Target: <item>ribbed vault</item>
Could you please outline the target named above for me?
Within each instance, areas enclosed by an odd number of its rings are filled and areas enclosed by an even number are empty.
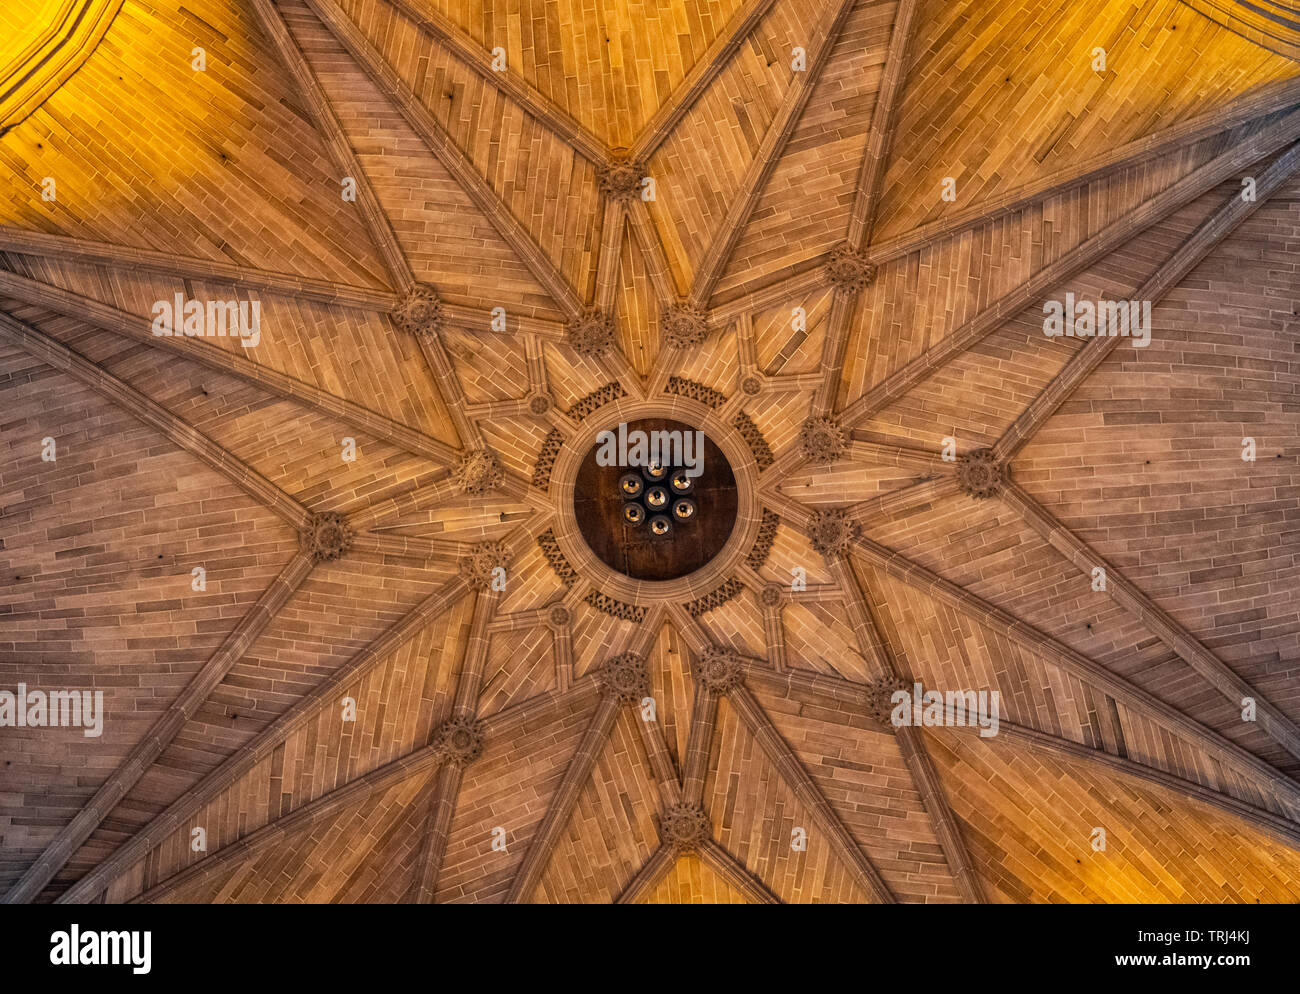
[[[0,381],[6,413],[0,447],[0,691],[20,684],[104,689],[105,731],[0,728],[0,892],[8,902],[676,902],[1293,901],[1300,897],[1300,567],[1296,338],[1300,296],[1300,69],[1291,32],[1246,25],[1247,5],[1145,0],[984,4],[946,0],[731,0],[591,5],[423,0],[126,0],[94,49],[0,138]],[[572,515],[572,479],[594,431],[634,415],[693,420],[728,453],[742,497],[735,542],[686,582],[661,587],[620,581],[583,552]],[[875,720],[882,692],[913,684],[999,692],[1001,730],[895,727]],[[1152,301],[1151,344],[1044,336],[1043,302],[1064,296]],[[153,305],[177,297],[258,303],[261,341],[154,334]]]

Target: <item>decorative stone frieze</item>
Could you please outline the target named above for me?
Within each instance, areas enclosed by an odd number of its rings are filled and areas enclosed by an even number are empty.
[[[568,417],[581,422],[597,410],[625,396],[626,392],[618,382],[610,382],[589,393],[573,404],[566,413]]]
[[[560,548],[553,529],[547,529],[536,539],[549,565],[566,588],[572,586],[579,578],[577,572],[565,556]]]
[[[647,609],[642,606],[627,603],[616,599],[598,591],[593,590],[587,596],[584,602],[598,610],[619,620],[628,621],[639,623],[645,620]]]
[[[746,566],[755,571],[760,570],[765,564],[775,541],[780,523],[780,517],[767,508],[763,508],[760,526],[752,546],[745,560]]]
[[[565,441],[565,436],[561,431],[553,428],[544,439],[535,464],[531,481],[531,485],[545,492],[549,492],[551,475],[555,461]]]
[[[698,618],[721,606],[736,597],[744,588],[744,584],[738,579],[734,577],[730,577],[719,586],[698,599],[693,600],[683,605],[691,616]]]
[[[775,460],[771,448],[762,432],[750,416],[743,411],[739,411],[732,420],[732,425],[737,431],[750,449],[755,459],[755,463],[760,471],[766,469],[773,464]]]
[[[677,376],[671,376],[665,386],[665,393],[686,397],[704,404],[714,409],[721,407],[726,401],[726,396],[711,387],[688,378]]]

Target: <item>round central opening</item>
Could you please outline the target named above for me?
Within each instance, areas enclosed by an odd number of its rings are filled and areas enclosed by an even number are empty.
[[[574,486],[574,508],[579,530],[590,549],[609,567],[632,578],[642,580],[672,580],[699,570],[723,549],[735,526],[738,500],[734,473],[721,451],[703,432],[675,420],[653,418],[613,425],[600,434],[579,469]]]

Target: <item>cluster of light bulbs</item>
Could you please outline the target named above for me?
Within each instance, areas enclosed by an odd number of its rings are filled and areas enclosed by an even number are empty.
[[[684,522],[696,515],[697,507],[695,501],[688,496],[693,490],[694,482],[684,469],[671,470],[659,464],[654,463],[641,467],[639,473],[629,472],[620,477],[619,484],[620,493],[624,500],[623,514],[626,524],[636,527],[648,522],[651,534],[657,537],[665,537],[671,533],[674,520]]]

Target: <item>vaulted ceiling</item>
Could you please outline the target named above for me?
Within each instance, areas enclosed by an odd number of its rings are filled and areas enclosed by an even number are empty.
[[[0,13],[0,421],[0,685],[104,690],[104,730],[0,727],[0,892],[6,901],[254,902],[1259,902],[1300,900],[1300,11],[1294,3],[1187,0],[617,0],[593,4],[457,0],[20,0]],[[574,530],[573,476],[597,429],[647,415],[699,424],[732,460],[742,501],[732,543],[682,583],[638,585],[599,566]],[[881,722],[882,698],[913,685],[1001,694],[999,730]],[[1151,343],[1044,336],[1045,300],[1151,300]],[[176,298],[259,303],[260,341],[153,334],[154,303]]]

